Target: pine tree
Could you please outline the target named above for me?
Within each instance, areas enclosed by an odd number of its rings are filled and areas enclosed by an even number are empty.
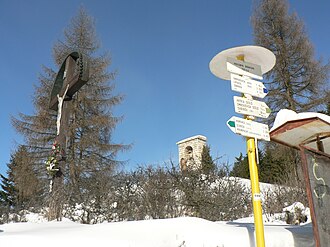
[[[215,171],[215,166],[214,162],[210,153],[210,147],[209,145],[205,145],[202,150],[201,157],[201,169],[204,174],[208,174],[214,171]]]
[[[330,101],[329,101],[326,106],[325,110],[320,111],[320,113],[322,113],[330,116]]]
[[[0,175],[0,180],[1,178],[0,184],[1,182],[0,199],[0,205],[4,207],[11,207],[15,205],[16,199],[16,191],[13,182],[9,178],[4,176],[1,173]]]
[[[291,174],[290,167],[293,167],[289,165],[288,165],[286,157],[277,157],[276,153],[275,155],[272,149],[267,148],[264,152],[260,161],[259,170],[259,178],[261,182],[269,183],[274,184],[283,184],[289,179],[288,174]]]
[[[122,118],[113,116],[112,108],[122,101],[122,95],[113,95],[115,73],[106,71],[112,62],[109,54],[97,55],[100,46],[96,36],[95,27],[93,20],[82,7],[64,32],[64,40],[56,43],[53,50],[53,55],[55,63],[60,66],[67,55],[73,51],[77,51],[88,57],[90,64],[90,80],[74,96],[71,104],[66,152],[66,166],[64,170],[66,193],[63,197],[76,202],[84,201],[82,191],[86,194],[84,187],[89,188],[86,184],[88,177],[100,174],[105,175],[112,172],[120,162],[116,160],[117,153],[126,149],[128,145],[114,144],[111,138],[115,127]],[[21,113],[19,118],[13,118],[13,124],[19,133],[23,134],[28,145],[39,163],[38,170],[39,178],[46,178],[46,170],[43,164],[49,155],[51,148],[56,136],[56,112],[49,109],[49,95],[58,69],[43,67],[44,72],[40,77],[40,84],[36,86],[34,105],[37,114],[31,116]]]
[[[244,157],[242,153],[241,152],[239,157],[235,157],[236,161],[235,160],[234,165],[230,173],[230,176],[237,177],[245,178],[249,178],[250,177],[249,170],[248,158],[246,154]]]

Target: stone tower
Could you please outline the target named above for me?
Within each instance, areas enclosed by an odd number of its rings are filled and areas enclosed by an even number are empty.
[[[191,137],[180,141],[176,143],[178,145],[179,157],[180,167],[181,171],[183,171],[189,169],[193,170],[198,169],[201,167],[201,156],[203,148],[206,144],[207,138],[204,136],[200,135],[196,135],[196,136]]]

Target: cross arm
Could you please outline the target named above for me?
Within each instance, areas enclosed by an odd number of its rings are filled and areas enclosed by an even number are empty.
[[[67,91],[65,96],[65,100],[70,100],[73,96],[82,86],[86,84],[89,79],[89,66],[87,58],[80,53],[76,52],[72,52],[72,53],[68,55],[61,66],[56,78],[51,92],[49,108],[53,110],[57,110],[58,106],[58,100],[57,95],[62,96],[67,88]],[[68,90],[67,85],[69,85]]]

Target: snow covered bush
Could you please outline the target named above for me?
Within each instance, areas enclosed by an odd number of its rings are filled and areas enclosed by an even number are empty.
[[[200,173],[199,171],[188,171],[183,174],[179,170],[172,169],[171,174],[174,180],[174,185],[181,196],[180,199],[180,203],[186,210],[184,215],[200,217],[212,221],[233,220],[241,217],[245,217],[251,214],[251,198],[249,190],[248,191],[244,183],[243,185],[238,178],[224,176],[221,171],[221,176],[216,172],[205,175]]]
[[[299,225],[302,223],[304,223],[308,221],[306,220],[310,220],[310,212],[309,208],[305,208],[305,207],[302,203],[298,202],[296,202],[291,205],[287,207],[286,206],[283,210],[286,216],[286,220],[285,218],[287,224],[295,225]]]
[[[99,208],[95,206],[95,201],[92,200],[89,204],[77,204],[73,206],[65,205],[64,206],[63,214],[65,218],[67,218],[75,222],[77,222],[85,224],[94,224],[101,223],[107,220],[105,215],[106,213],[104,210],[103,212],[97,209]]]
[[[273,185],[267,184],[263,184],[261,190],[262,196],[263,202],[262,200],[263,211],[267,218],[273,217],[275,213],[281,213],[283,208],[296,202],[302,202],[303,205],[308,205],[307,198],[305,190],[302,186],[293,186]],[[284,218],[287,216],[283,216]]]
[[[21,210],[17,212],[13,212],[2,214],[0,216],[0,224],[18,222],[43,222],[47,221],[46,216],[46,210],[39,210],[37,211],[32,208],[31,207],[31,211],[27,210]]]
[[[228,175],[219,169],[204,175],[199,171],[191,171],[181,172],[175,165],[169,168],[148,166],[140,167],[134,171],[128,172],[119,172],[103,179],[96,179],[92,177],[87,177],[84,182],[84,189],[75,194],[71,192],[64,205],[63,216],[73,221],[88,224],[93,224],[105,222],[132,221],[150,219],[161,219],[188,216],[192,216],[214,221],[229,221],[250,216],[252,211],[250,180],[246,179],[224,176]],[[290,224],[301,223],[306,221],[304,210],[298,208],[284,212],[281,210],[285,207],[299,201],[307,206],[304,190],[300,188],[294,187],[273,185],[261,183],[261,187],[263,211],[267,221],[277,220],[285,220]],[[21,221],[30,221],[26,217],[27,213],[21,212],[16,214],[0,213],[0,222]]]

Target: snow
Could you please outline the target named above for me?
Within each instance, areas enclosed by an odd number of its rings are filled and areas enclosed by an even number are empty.
[[[66,219],[60,222],[55,221],[51,222],[46,222],[31,216],[31,219],[37,221],[22,223],[12,223],[0,225],[0,236],[1,246],[78,246],[82,247],[87,246],[106,246],[129,247],[204,247],[246,247],[255,246],[254,233],[254,226],[251,222],[251,218],[232,222],[213,222],[198,218],[188,217],[168,219],[106,223],[91,225],[87,225],[76,223]],[[282,224],[265,224],[265,241],[267,247],[288,247],[299,246],[301,247],[314,246],[311,223],[301,226],[291,226]]]
[[[60,222],[55,221],[49,222],[41,215],[28,212],[20,219],[28,222],[22,223],[12,223],[0,225],[0,240],[1,246],[24,246],[45,247],[58,246],[63,247],[67,246],[92,247],[114,246],[119,247],[238,247],[250,247],[255,246],[254,227],[254,219],[251,217],[240,219],[230,222],[214,222],[199,218],[191,217],[186,217],[167,219],[102,223],[93,225],[89,225],[77,223],[65,218]],[[265,242],[267,247],[307,247],[314,246],[313,234],[310,214],[309,209],[299,202],[295,203],[283,209],[283,212],[270,215],[264,215]],[[301,225],[294,226],[286,224],[283,220],[287,211],[294,214],[298,211],[307,217],[308,221]],[[260,183],[261,191],[268,191],[274,189],[274,185],[262,183]],[[240,178],[240,183],[248,188],[250,185],[250,180]],[[79,214],[79,206],[74,213]]]
[[[309,208],[305,208],[303,204],[299,202],[296,202],[291,205],[287,207],[283,208],[284,213],[286,211],[294,213],[296,210],[297,209],[301,210],[302,213],[306,215],[310,215]]]
[[[287,109],[281,109],[277,114],[272,128],[269,130],[271,131],[275,129],[289,121],[304,119],[310,118],[317,117],[321,119],[330,124],[330,116],[320,113],[311,112],[307,112],[297,113],[291,110]]]
[[[77,223],[65,218],[60,222],[55,221],[49,222],[42,216],[45,211],[40,214],[33,213],[26,211],[19,220],[28,222],[22,223],[12,223],[0,225],[0,240],[1,246],[32,246],[36,247],[40,246],[45,247],[57,246],[101,247],[105,246],[128,247],[235,247],[249,247],[256,246],[254,228],[254,221],[253,217],[249,217],[229,222],[214,222],[199,218],[191,217],[186,217],[167,219],[102,223],[93,225],[89,225]],[[265,234],[265,242],[267,247],[307,247],[314,246],[313,234],[310,214],[309,209],[299,202],[298,202],[284,208],[282,212],[270,215],[263,215]],[[298,211],[307,217],[307,222],[300,225],[293,226],[286,224],[283,220],[288,212],[294,215]],[[260,187],[262,194],[265,192],[275,190],[274,185],[264,183],[260,183]],[[239,179],[240,183],[248,189],[250,186],[250,180],[246,179],[230,177],[229,180]],[[79,215],[80,211],[78,204],[72,215]]]
[[[42,215],[34,213],[31,213],[31,212],[27,214],[26,213],[25,218],[27,222],[36,223],[47,222],[47,218],[46,220]]]

